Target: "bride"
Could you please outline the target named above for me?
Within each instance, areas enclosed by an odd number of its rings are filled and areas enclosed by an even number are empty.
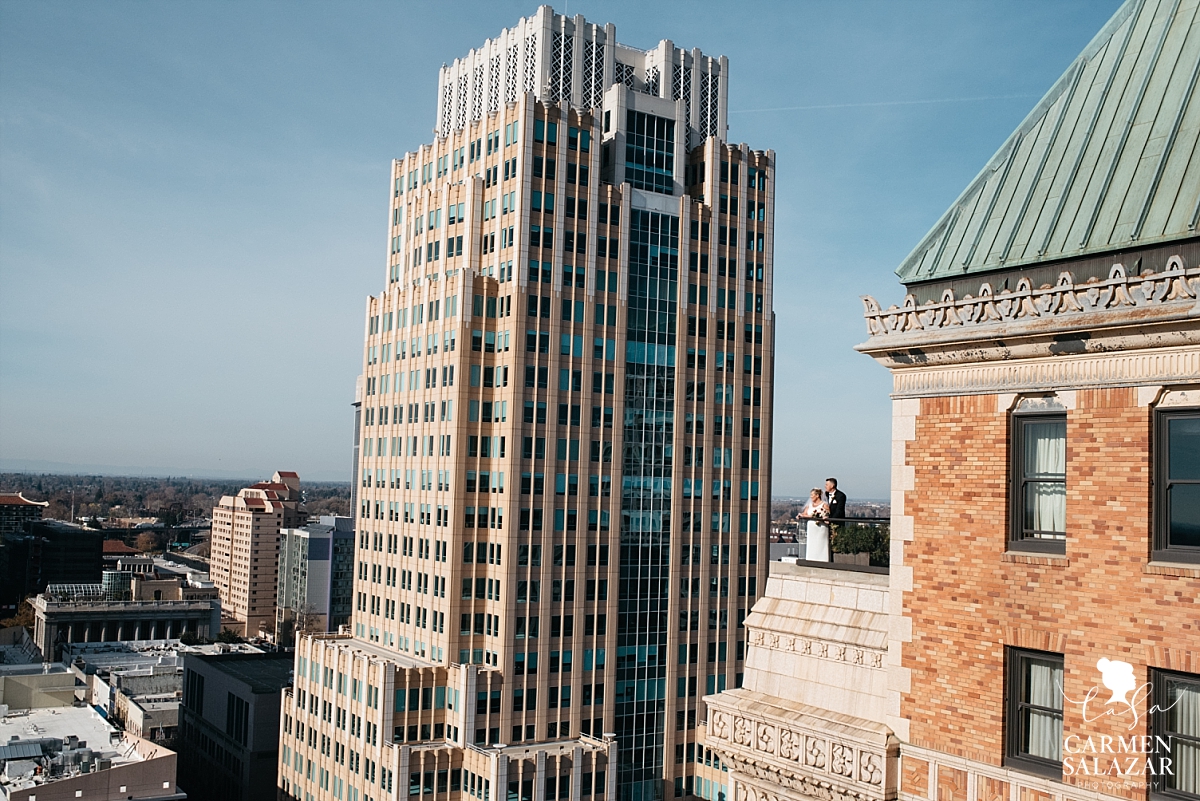
[[[822,499],[821,492],[817,489],[812,489],[810,499],[801,512],[801,516],[808,519],[806,531],[807,542],[804,561],[830,562],[829,534],[830,530],[828,523],[823,521],[829,516],[829,505]]]

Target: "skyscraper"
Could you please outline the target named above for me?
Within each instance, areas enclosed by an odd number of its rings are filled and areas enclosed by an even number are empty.
[[[729,62],[662,42],[649,52],[618,44],[614,28],[559,15],[546,6],[440,71],[435,140],[392,162],[387,284],[367,301],[362,385],[355,599],[351,637],[308,637],[297,646],[297,681],[284,725],[280,787],[299,798],[330,782],[375,800],[408,786],[410,795],[461,791],[519,799],[595,796],[647,799],[685,795],[702,695],[738,685],[744,648],[743,617],[765,582],[771,447],[773,153],[725,142]]]

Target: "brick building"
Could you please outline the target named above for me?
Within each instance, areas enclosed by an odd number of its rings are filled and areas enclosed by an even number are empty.
[[[858,347],[893,372],[892,535],[884,628],[862,601],[877,592],[843,566],[826,570],[829,580],[772,573],[767,595],[746,621],[751,633],[744,688],[709,698],[705,745],[718,753],[735,801],[768,801],[804,795],[839,801],[1098,801],[1102,799],[1200,800],[1200,284],[1200,102],[1200,5],[1194,0],[1132,0],[1121,7],[896,272],[907,290],[903,304],[885,309],[864,297],[869,340]],[[873,649],[883,650],[882,672],[868,670]]]
[[[885,309],[864,298],[870,339],[859,348],[890,369],[894,376],[891,597],[894,616],[889,653],[890,727],[901,741],[900,798],[965,800],[1200,797],[1200,318],[1196,314],[1200,277],[1200,164],[1196,157],[1199,129],[1200,20],[1196,3],[1151,0],[1124,4],[897,271],[908,293],[902,306]]]

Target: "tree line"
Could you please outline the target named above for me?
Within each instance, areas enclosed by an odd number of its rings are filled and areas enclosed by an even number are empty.
[[[242,488],[271,477],[235,480],[170,477],[137,477],[10,473],[0,473],[0,492],[22,492],[27,499],[50,502],[42,516],[62,520],[98,518],[157,517],[167,526],[176,526],[191,519],[211,517],[211,511],[223,495],[235,495]],[[304,482],[301,486],[309,516],[350,515],[350,486],[348,482]]]

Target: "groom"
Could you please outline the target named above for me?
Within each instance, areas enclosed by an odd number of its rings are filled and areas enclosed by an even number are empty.
[[[845,493],[838,489],[838,482],[836,478],[827,478],[825,485],[825,499],[829,506],[830,510],[830,518],[835,519],[845,518],[847,497]]]
[[[837,478],[827,478],[825,485],[824,498],[829,507],[829,517],[833,520],[845,518],[847,497],[845,493],[837,488]],[[830,555],[832,560],[834,540],[840,532],[842,524],[834,522],[830,526]]]

